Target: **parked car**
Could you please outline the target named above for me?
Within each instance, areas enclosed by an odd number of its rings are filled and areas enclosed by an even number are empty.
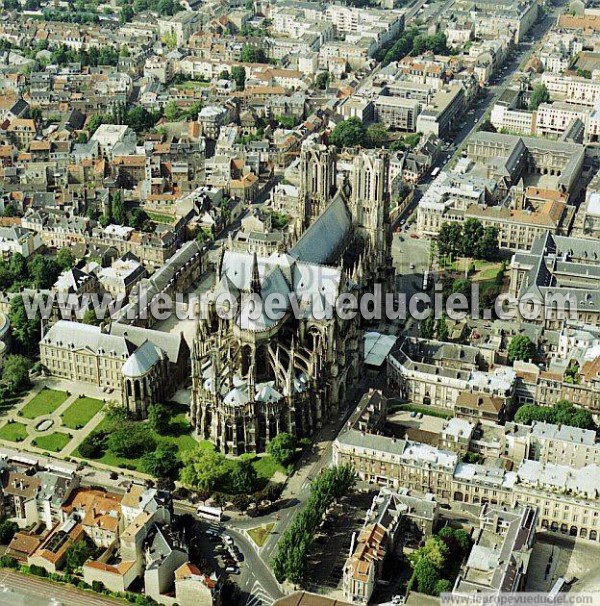
[[[227,573],[236,575],[240,574],[240,571],[238,567],[234,566],[229,566],[225,569]]]

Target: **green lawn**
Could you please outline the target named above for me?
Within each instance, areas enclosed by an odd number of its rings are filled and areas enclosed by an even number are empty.
[[[449,419],[453,417],[452,413],[446,412],[442,409],[426,406],[421,406],[409,404],[400,404],[398,405],[393,405],[392,409],[394,412],[400,410],[409,412],[422,413],[423,415],[427,415],[436,417],[444,419]]]
[[[105,404],[101,400],[85,397],[81,397],[74,401],[61,416],[63,425],[71,429],[78,429],[84,427],[102,408]]]
[[[29,402],[25,406],[20,412],[23,417],[30,419],[35,419],[41,416],[47,416],[54,412],[68,397],[65,392],[51,389],[44,388]]]
[[[156,212],[146,211],[146,214],[150,220],[158,223],[173,224],[175,221],[175,217],[169,214],[161,213]]]
[[[192,437],[192,429],[190,424],[186,417],[187,407],[172,402],[174,415],[171,419],[168,435],[161,436],[153,432],[152,434],[158,443],[165,442],[176,444],[180,453],[184,452],[193,448],[200,443]],[[110,466],[141,471],[141,459],[127,459],[116,456],[107,451],[101,458],[95,460],[99,462]],[[105,417],[96,427],[94,432],[105,431],[110,424]],[[212,444],[206,441],[201,441],[200,444],[212,448]],[[77,450],[74,454],[77,456],[81,456]]]
[[[258,476],[268,481],[277,472],[287,475],[285,468],[274,460],[270,455],[265,455],[254,458],[253,466],[256,471]]]
[[[54,433],[39,437],[34,440],[32,444],[36,447],[47,451],[56,452],[60,452],[69,442],[72,436],[62,432],[54,432]]]
[[[269,524],[253,528],[248,530],[249,535],[258,547],[262,547],[265,543],[268,537],[275,525],[274,523],[269,523]]]
[[[210,84],[209,82],[193,81],[186,81],[188,82],[179,83],[174,85],[174,88],[181,90],[200,89],[208,87]]]
[[[19,442],[23,440],[27,437],[27,427],[23,424],[18,422],[14,422],[5,424],[0,430],[0,439],[2,439],[15,442]]]

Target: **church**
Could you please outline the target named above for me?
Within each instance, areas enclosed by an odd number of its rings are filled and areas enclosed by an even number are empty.
[[[237,455],[247,452],[262,452],[278,433],[287,432],[300,438],[311,435],[336,413],[360,378],[363,356],[363,323],[358,314],[353,319],[344,319],[334,311],[339,294],[368,292],[378,282],[385,292],[392,285],[391,232],[389,221],[389,156],[385,150],[363,150],[355,157],[350,170],[338,175],[336,149],[313,139],[306,141],[300,153],[301,183],[295,232],[299,236],[286,253],[274,252],[269,257],[223,249],[217,268],[216,284],[210,294],[208,308],[199,318],[192,353],[192,381],[191,422],[200,438],[211,440],[221,452]],[[277,317],[255,312],[273,294],[288,302]]]

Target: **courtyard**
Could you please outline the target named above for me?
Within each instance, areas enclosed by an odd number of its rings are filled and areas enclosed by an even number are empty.
[[[15,401],[12,407],[6,411],[0,423],[0,441],[16,444],[21,448],[36,452],[56,454],[63,456],[71,456],[81,441],[102,421],[103,415],[102,410],[107,402],[79,393],[72,393],[57,386],[47,387],[40,382],[28,393]]]

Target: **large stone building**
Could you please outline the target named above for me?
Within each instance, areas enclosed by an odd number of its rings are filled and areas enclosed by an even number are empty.
[[[507,472],[503,465],[464,463],[456,453],[422,443],[381,435],[382,421],[385,417],[385,400],[372,393],[366,396],[344,430],[337,437],[334,443],[333,464],[352,464],[361,480],[394,488],[404,487],[412,491],[435,494],[439,501],[497,505],[503,507],[527,506],[539,508],[535,524],[538,530],[545,529],[595,541],[599,540],[600,522],[600,502],[597,497],[600,490],[600,469],[591,456],[586,460],[570,457],[560,463],[546,462],[553,459],[540,452],[540,460],[529,459],[515,460],[513,470]],[[531,451],[528,456],[538,456]]]
[[[359,319],[345,320],[332,309],[339,294],[374,281],[382,282],[384,290],[389,279],[391,233],[388,224],[389,200],[388,185],[389,157],[385,151],[362,151],[354,160],[351,178],[336,179],[336,158],[333,149],[309,141],[301,153],[302,178],[298,217],[302,235],[287,254],[275,253],[268,257],[229,251],[223,253],[217,269],[217,282],[206,314],[199,320],[193,354],[191,421],[200,437],[213,441],[221,451],[234,454],[263,451],[274,436],[283,431],[300,436],[309,435],[336,411],[358,379],[362,361],[362,332]],[[269,317],[262,306],[273,296],[281,298],[279,318]],[[253,313],[257,306],[261,314]]]
[[[173,394],[178,384],[185,379],[188,367],[189,350],[182,335],[175,335],[117,323],[113,323],[107,328],[60,320],[50,328],[40,342],[40,360],[45,370],[51,375],[73,381],[88,383],[111,390],[112,396],[118,398],[136,417],[145,418],[149,405],[164,402]]]

